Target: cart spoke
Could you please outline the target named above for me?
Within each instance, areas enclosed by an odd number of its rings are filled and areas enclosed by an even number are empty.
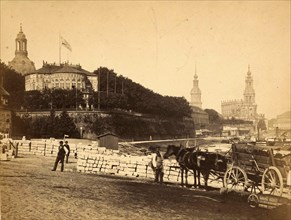
[[[266,174],[265,178],[270,182],[271,182],[271,180]]]

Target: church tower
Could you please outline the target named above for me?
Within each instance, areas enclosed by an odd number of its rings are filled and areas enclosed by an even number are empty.
[[[248,67],[247,77],[246,75],[245,84],[244,97],[244,101],[245,103],[254,104],[255,102],[255,92],[253,86],[253,80],[250,70],[250,64]]]
[[[23,75],[29,73],[35,72],[35,67],[33,62],[28,58],[27,45],[27,40],[25,35],[22,30],[22,24],[20,27],[20,30],[15,40],[16,49],[15,51],[15,55],[14,59],[10,62],[9,61],[8,66],[15,70],[17,72]]]
[[[195,68],[195,73],[193,83],[193,88],[191,90],[191,100],[190,104],[191,106],[195,106],[201,108],[202,108],[201,95],[201,91],[198,86],[199,82],[196,70],[196,65]]]

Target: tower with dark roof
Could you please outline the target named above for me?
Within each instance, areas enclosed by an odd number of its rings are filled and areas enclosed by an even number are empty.
[[[20,30],[15,40],[16,48],[15,52],[15,56],[12,61],[8,63],[8,66],[15,70],[17,72],[23,75],[28,74],[26,73],[31,73],[35,71],[35,67],[33,62],[28,58],[27,44],[27,40],[25,35],[22,30],[22,26],[20,26]]]

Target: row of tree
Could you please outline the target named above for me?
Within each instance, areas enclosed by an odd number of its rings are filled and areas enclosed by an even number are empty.
[[[70,117],[66,111],[64,111],[58,116],[55,115],[55,111],[53,109],[48,116],[43,116],[32,119],[31,117],[27,116],[22,118],[13,114],[12,117],[12,121],[13,127],[12,132],[12,136],[16,137],[27,136],[25,137],[43,138],[47,138],[51,137],[58,138],[63,138],[65,133],[66,134],[73,138],[80,138],[80,133],[77,128],[74,122],[73,118]]]
[[[154,138],[163,138],[184,137],[193,135],[194,125],[192,120],[190,124],[186,123],[182,120],[178,121],[175,119],[169,119],[165,120],[153,119],[149,120],[141,117],[137,117],[120,114],[112,114],[108,117],[103,117],[96,115],[88,120],[86,115],[75,115],[74,118],[70,117],[66,111],[61,112],[61,114],[56,116],[55,111],[51,110],[49,116],[42,116],[34,118],[27,116],[23,117],[19,117],[14,114],[12,118],[13,127],[12,132],[12,137],[20,137],[25,136],[29,138],[48,138],[52,137],[57,138],[63,138],[65,134],[72,138],[79,138],[83,136],[81,132],[85,131],[84,137],[86,137],[89,133],[91,138],[107,132],[113,132],[121,138],[126,139],[144,140],[149,138],[151,136]],[[76,124],[83,124],[83,129],[76,127]]]
[[[164,117],[173,117],[180,118],[185,116],[190,117],[192,111],[187,100],[183,97],[179,97],[163,96],[154,92],[131,80],[122,76],[118,76],[114,71],[102,66],[94,72],[98,77],[100,81],[99,89],[100,93],[91,90],[89,96],[85,98],[85,97],[81,91],[74,88],[69,90],[61,89],[46,89],[42,91],[35,90],[31,91],[24,91],[25,82],[24,81],[24,77],[14,71],[1,62],[1,72],[4,76],[4,88],[10,93],[9,102],[8,101],[10,107],[16,109],[24,108],[31,110],[66,109],[75,108],[76,106],[80,106],[84,108],[88,106],[96,108],[100,107],[102,110],[121,109]]]

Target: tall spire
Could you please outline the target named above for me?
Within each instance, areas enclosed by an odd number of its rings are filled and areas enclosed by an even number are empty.
[[[199,82],[197,72],[197,66],[195,61],[195,73],[193,83],[193,88],[192,88],[190,93],[191,97],[191,101],[190,104],[191,106],[195,106],[201,108],[202,108],[201,95],[201,90],[199,88],[199,84],[198,86]]]
[[[197,66],[195,61],[195,73],[194,78],[197,79],[198,78],[197,71]]]
[[[244,99],[246,103],[255,103],[255,92],[253,86],[253,79],[251,75],[250,66],[249,64],[248,66],[248,70],[247,75],[245,81],[245,82]]]
[[[22,23],[20,23],[20,32],[22,32]]]
[[[250,64],[248,64],[248,70],[247,74],[250,75],[251,75],[250,66]]]

